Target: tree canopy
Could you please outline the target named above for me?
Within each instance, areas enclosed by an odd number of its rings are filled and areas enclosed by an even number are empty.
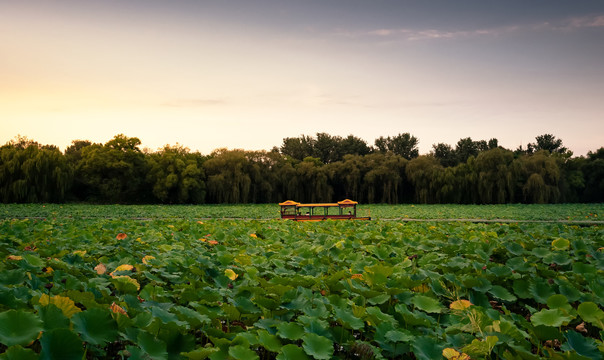
[[[306,202],[315,201],[332,201],[351,198],[364,203],[472,203],[483,204],[581,202],[604,202],[604,147],[590,153],[585,157],[573,157],[561,140],[550,134],[540,135],[524,150],[511,151],[498,145],[497,139],[475,141],[468,137],[460,139],[454,146],[442,143],[434,144],[429,154],[419,155],[417,138],[408,133],[376,138],[373,146],[353,135],[342,137],[319,132],[314,136],[305,135],[283,139],[282,147],[267,151],[217,149],[207,156],[178,145],[166,145],[154,152],[140,149],[140,139],[119,134],[104,144],[76,139],[62,154],[56,146],[43,145],[23,137],[18,137],[0,148],[0,197],[2,202],[59,202],[195,204],[206,203],[274,203],[289,199]]]

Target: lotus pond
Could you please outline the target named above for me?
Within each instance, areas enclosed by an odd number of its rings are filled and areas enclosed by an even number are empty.
[[[274,219],[279,217],[279,206],[274,204],[218,205],[93,205],[71,204],[0,204],[0,218],[28,218],[32,217],[43,218],[120,218],[159,219],[182,218],[209,218]],[[604,223],[604,204],[542,204],[476,205],[421,205],[405,204],[401,205],[361,204],[359,206],[364,215],[368,213],[375,219],[420,219],[427,220],[460,219],[543,220],[556,220]]]
[[[3,218],[0,225],[0,359],[108,359],[121,358],[144,359],[466,359],[495,358],[516,359],[602,359],[604,330],[604,225],[583,226],[563,224],[368,221],[332,221],[308,223],[274,220],[227,220],[178,217],[147,219],[59,216],[44,218]]]

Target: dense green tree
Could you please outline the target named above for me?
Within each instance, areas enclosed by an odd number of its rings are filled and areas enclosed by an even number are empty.
[[[340,144],[341,148],[341,154],[346,155],[365,155],[369,154],[371,150],[366,141],[360,138],[356,137],[352,135],[350,135],[341,140]]]
[[[561,139],[557,139],[554,135],[550,134],[545,134],[536,137],[536,143],[529,143],[527,146],[527,152],[530,154],[540,151],[545,150],[551,153],[560,153],[560,154],[568,152],[568,149],[563,146]]]
[[[435,177],[435,173],[441,169],[442,167],[436,158],[429,156],[420,156],[408,162],[406,166],[406,174],[415,189],[415,201],[423,204],[430,203],[434,203],[436,199],[433,183]]]
[[[72,181],[72,171],[62,153],[54,146],[43,146],[24,137],[18,137],[0,148],[0,198],[3,203],[16,202],[63,202]]]
[[[305,158],[309,156],[313,156],[314,152],[314,147],[315,139],[310,136],[301,135],[300,137],[284,138],[280,150],[283,155],[290,157],[293,159],[301,161]]]
[[[600,147],[597,151],[588,153],[587,158],[582,167],[582,172],[585,176],[585,192],[583,196],[583,201],[590,202],[604,202],[604,147]]]
[[[308,157],[296,165],[296,175],[298,179],[298,189],[296,198],[298,201],[309,202],[326,202],[333,197],[333,190],[328,182],[329,176],[327,169],[318,158]]]
[[[75,171],[78,178],[86,189],[85,193],[86,199],[99,202],[112,203],[133,203],[146,202],[150,200],[151,193],[145,186],[145,181],[147,170],[145,156],[139,148],[141,141],[137,138],[132,138],[119,134],[103,145],[97,144],[86,146],[81,149],[81,159],[77,164]]]
[[[512,202],[514,198],[515,184],[515,176],[517,172],[512,169],[514,158],[513,152],[499,148],[495,148],[480,153],[475,160],[475,164],[478,175],[478,193],[481,203],[488,204],[500,204]]]
[[[375,140],[375,148],[382,153],[389,151],[408,160],[415,158],[420,155],[417,147],[419,142],[417,138],[408,133],[402,133],[392,137],[388,136],[387,138],[381,137]]]
[[[247,172],[248,162],[245,151],[239,149],[235,150],[221,149],[217,149],[211,154],[209,159],[205,161],[203,165],[207,178],[207,187],[208,193],[207,202],[212,203],[245,203],[249,202],[249,194],[251,186],[251,179],[249,173]]]
[[[442,143],[432,144],[432,150],[429,154],[438,159],[442,166],[447,167],[453,166],[457,165],[457,159],[456,154],[453,148],[448,144]]]
[[[325,164],[331,163],[335,161],[339,161],[343,157],[341,145],[342,138],[338,136],[332,136],[326,133],[317,133],[316,138],[314,142],[314,147],[313,156],[319,159]]]
[[[176,146],[166,145],[160,150],[147,156],[148,166],[149,171],[145,179],[152,189],[153,196],[162,203],[194,203],[196,204],[203,203],[205,199],[205,187],[203,167],[203,157],[198,153],[190,153],[188,148],[183,147],[177,144]]]
[[[469,137],[463,138],[458,141],[456,145],[455,152],[457,159],[457,163],[463,163],[467,161],[470,156],[476,157],[480,151],[480,146],[479,142],[474,141]]]
[[[367,190],[367,201],[373,203],[375,202],[395,204],[399,202],[399,191],[403,191],[403,178],[405,175],[405,168],[407,161],[401,156],[393,154],[385,154],[377,153],[366,156],[367,160],[373,164],[371,166],[365,174],[363,179]]]
[[[18,138],[0,148],[0,200],[4,202],[79,201],[110,203],[134,203],[151,202],[174,203],[272,203],[290,199],[305,202],[332,201],[350,198],[361,202],[482,203],[507,203],[511,202],[548,203],[575,201],[603,202],[604,196],[604,148],[589,153],[587,157],[575,157],[552,135],[539,136],[528,151],[520,149],[513,153],[498,146],[497,139],[474,141],[470,138],[460,139],[455,149],[444,143],[434,144],[430,156],[417,156],[417,140],[408,133],[377,139],[372,151],[362,139],[350,135],[345,138],[317,132],[316,137],[285,138],[282,147],[268,152],[218,149],[206,157],[179,146],[167,146],[155,152],[140,149],[140,139],[118,135],[103,145],[77,139],[62,154],[55,146],[41,145],[25,138]]]
[[[524,201],[530,203],[557,203],[560,197],[560,191],[558,185],[560,177],[560,170],[556,161],[547,151],[540,151],[534,154],[523,156],[517,160],[522,168],[524,183],[522,189],[524,196]]]

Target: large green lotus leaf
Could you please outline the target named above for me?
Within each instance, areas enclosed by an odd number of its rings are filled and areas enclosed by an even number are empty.
[[[426,336],[424,337],[420,337],[415,339],[412,345],[413,353],[417,359],[422,360],[442,360],[442,350],[446,347],[442,344],[435,341],[437,340]]]
[[[580,315],[583,320],[595,325],[604,330],[604,312],[598,306],[598,305],[592,302],[584,302],[579,305],[577,309],[578,314]]]
[[[414,340],[415,338],[408,330],[402,329],[400,330],[391,330],[387,332],[386,331],[385,338],[388,340],[395,343],[398,342],[409,342]]]
[[[462,348],[462,352],[467,354],[474,359],[485,358],[489,355],[492,349],[498,341],[498,336],[487,336],[485,340],[474,339],[471,343],[467,345]]]
[[[495,276],[503,278],[507,278],[511,276],[512,275],[512,271],[509,267],[501,265],[498,265],[491,267],[487,270],[495,275]]]
[[[292,322],[281,322],[277,327],[277,335],[283,338],[291,340],[296,340],[301,339],[304,334],[304,328],[296,323]]]
[[[332,341],[325,337],[311,333],[308,333],[303,338],[303,349],[307,354],[312,356],[316,359],[330,359],[332,354],[334,350]]]
[[[551,286],[546,283],[545,280],[537,279],[533,279],[530,284],[529,290],[533,297],[536,301],[542,304],[546,304],[549,297],[555,294],[555,293]]]
[[[594,360],[601,360],[603,356],[602,357],[602,352],[599,351],[596,341],[594,339],[585,337],[573,330],[569,330],[565,335],[567,342],[563,344],[562,349],[568,351],[572,350],[576,351],[579,355],[587,357]]]
[[[396,312],[400,314],[403,318],[404,322],[408,325],[415,326],[419,326],[430,327],[434,325],[435,321],[434,319],[424,312],[420,311],[409,311],[406,305],[398,303],[395,307]],[[390,324],[395,325],[395,322],[387,322]]]
[[[108,342],[115,340],[117,336],[117,324],[110,314],[109,310],[93,308],[73,315],[72,320],[75,330],[81,335],[82,339],[91,344],[98,345],[103,345]]]
[[[386,322],[396,324],[397,322],[395,318],[391,315],[383,313],[378,307],[367,307],[366,310],[366,318],[369,318],[373,324],[374,325],[378,325],[382,323],[382,322]]]
[[[514,292],[519,298],[524,299],[531,298],[531,294],[529,290],[529,285],[530,285],[528,281],[521,279],[517,279],[513,281],[513,283],[512,288]]]
[[[293,344],[289,344],[282,347],[280,351],[276,358],[278,360],[305,360],[310,359],[306,354],[303,349]]]
[[[558,308],[563,310],[567,313],[569,313],[572,309],[572,308],[568,302],[568,300],[565,295],[560,294],[557,294],[550,296],[547,301],[547,304],[550,309],[554,309]]]
[[[179,354],[183,352],[189,352],[195,348],[195,338],[193,334],[186,334],[181,333],[179,328],[175,323],[170,323],[161,327],[158,338],[166,343],[167,347],[168,355],[170,359],[175,358],[179,358]]]
[[[208,358],[209,356],[215,352],[219,351],[219,349],[210,347],[211,348],[202,347],[189,352],[182,353],[181,355],[190,360],[204,360]]]
[[[25,272],[21,269],[15,269],[13,270],[4,270],[0,272],[0,284],[7,285],[17,285],[22,283],[26,278],[26,272]]]
[[[3,354],[0,354],[0,360],[35,360],[39,359],[39,355],[32,350],[23,348],[19,345],[9,347]]]
[[[389,294],[379,294],[381,295],[374,296],[366,300],[371,304],[373,305],[377,305],[382,304],[391,299]]]
[[[258,332],[258,336],[259,344],[263,346],[266,349],[272,352],[277,352],[281,349],[282,345],[279,339],[274,335],[268,333],[268,331],[264,330],[259,330]]]
[[[566,252],[560,252],[553,254],[552,259],[551,257],[552,262],[558,265],[566,265],[571,264],[572,260]]]
[[[180,319],[189,323],[191,326],[196,328],[201,326],[203,324],[209,324],[211,321],[209,317],[189,308],[181,306],[174,307],[174,311],[182,315]]]
[[[30,254],[26,254],[22,256],[27,262],[27,263],[33,267],[39,268],[40,267],[44,267],[46,264],[44,260],[43,260],[39,257],[35,255]]]
[[[151,308],[151,314],[155,317],[159,319],[165,324],[172,322],[178,325],[179,326],[184,327],[188,324],[184,321],[180,321],[176,315],[172,313],[157,306],[155,306]]]
[[[307,333],[313,333],[318,335],[327,336],[329,333],[329,324],[327,321],[313,317],[303,315],[298,317],[299,321],[304,324],[304,328]]]
[[[488,292],[497,298],[498,298],[505,301],[512,302],[517,300],[517,298],[506,289],[503,287],[498,285],[494,285]]]
[[[580,291],[571,284],[567,282],[560,282],[559,287],[559,292],[567,298],[569,302],[574,302],[580,299],[583,295]]]
[[[354,316],[351,311],[348,311],[344,309],[339,308],[335,308],[335,317],[340,320],[345,327],[350,328],[356,330],[360,329],[364,327],[364,321]]]
[[[419,309],[429,313],[438,313],[442,312],[444,308],[440,302],[436,299],[432,298],[422,295],[416,295],[411,299],[411,303],[415,305]]]
[[[568,250],[568,249],[570,245],[570,241],[566,239],[562,238],[558,238],[558,239],[552,241],[551,246],[552,244],[552,249],[558,251],[563,251]]]
[[[247,346],[240,345],[236,345],[229,348],[228,353],[231,357],[237,360],[250,360],[259,359],[259,356]]]
[[[140,331],[137,338],[137,342],[141,349],[153,359],[167,359],[168,357],[167,346],[165,342],[160,340],[156,338],[151,334],[145,331]]]
[[[0,343],[1,343],[7,346],[18,345],[26,345],[33,341],[43,329],[43,322],[36,314],[19,310],[10,310],[0,314]]]
[[[75,333],[68,329],[56,329],[44,332],[40,342],[42,348],[40,359],[45,360],[81,360],[84,353],[84,349],[82,341]]]
[[[243,296],[236,297],[238,298],[233,299],[233,304],[240,309],[243,310],[243,313],[252,314],[256,314],[261,312],[259,308],[247,297]]]
[[[479,277],[472,276],[468,278],[470,278],[472,283],[465,285],[475,290],[483,293],[486,292],[491,289],[492,285],[490,281],[487,278]]]
[[[45,306],[37,305],[35,307],[38,313],[44,324],[44,330],[48,331],[57,328],[70,328],[70,320],[64,315],[63,311],[53,304],[49,304]]]
[[[506,265],[512,269],[517,272],[529,272],[532,268],[530,264],[526,262],[526,260],[522,257],[513,257],[515,258],[510,258],[506,263]]]
[[[604,283],[601,279],[599,282],[597,278],[596,280],[591,280],[588,286],[592,293],[601,300],[604,300]],[[601,262],[602,265],[600,266],[604,271],[604,259],[602,259]]]
[[[551,250],[547,248],[541,247],[536,247],[531,250],[532,254],[540,258],[542,258],[550,254],[551,252]]]
[[[597,270],[595,266],[590,264],[586,264],[581,262],[574,262],[572,268],[573,266],[573,272],[577,274],[584,275],[594,274],[594,276],[597,272]]]
[[[531,316],[531,322],[536,326],[542,325],[547,326],[558,327],[565,323],[567,323],[572,320],[572,317],[564,314],[564,312],[559,309],[544,309],[536,313]]]
[[[506,249],[512,254],[518,256],[523,255],[525,251],[524,247],[522,245],[515,242],[514,242],[507,244]]]

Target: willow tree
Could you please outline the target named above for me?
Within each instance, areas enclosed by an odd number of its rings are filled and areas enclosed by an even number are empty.
[[[582,171],[585,175],[585,191],[583,196],[583,200],[589,202],[604,202],[604,147],[601,147],[596,151],[588,153],[587,158],[582,167]]]
[[[149,171],[146,177],[146,181],[150,184],[154,198],[163,203],[203,203],[205,199],[205,189],[204,174],[202,166],[203,162],[203,158],[198,152],[194,153],[190,153],[188,148],[183,147],[179,145],[174,146],[166,145],[160,150],[147,156],[147,160]]]
[[[63,202],[72,181],[72,171],[62,153],[55,146],[43,146],[24,137],[18,137],[17,139],[9,142],[0,148],[0,198],[4,203],[13,202]]]
[[[522,188],[525,202],[534,203],[554,203],[558,201],[560,196],[560,191],[558,185],[560,177],[560,170],[556,161],[553,157],[549,156],[549,152],[545,151],[540,151],[532,155],[522,156],[517,160],[522,168],[524,177],[526,180]]]
[[[435,157],[423,155],[411,160],[407,164],[405,169],[407,177],[414,187],[416,201],[423,204],[436,202],[434,191],[434,187],[432,183],[434,181],[435,173],[443,167]]]
[[[151,195],[146,186],[145,179],[147,172],[145,154],[139,149],[140,139],[119,134],[103,145],[95,144],[81,148],[81,160],[77,163],[76,175],[83,184],[87,200],[115,203],[132,203],[149,202]]]
[[[488,204],[501,204],[513,201],[514,197],[516,171],[513,168],[514,157],[513,152],[499,148],[495,148],[480,153],[475,160],[475,165],[478,175],[477,190],[481,203]]]
[[[296,165],[296,175],[298,179],[298,194],[295,198],[299,201],[308,202],[326,202],[331,200],[333,196],[333,190],[330,185],[328,180],[329,178],[327,169],[318,158],[308,157]]]
[[[247,172],[248,162],[245,151],[240,149],[230,150],[224,149],[218,149],[211,153],[210,158],[204,162],[203,167],[206,173],[207,179],[207,198],[209,203],[247,203],[251,185],[251,179]]]

